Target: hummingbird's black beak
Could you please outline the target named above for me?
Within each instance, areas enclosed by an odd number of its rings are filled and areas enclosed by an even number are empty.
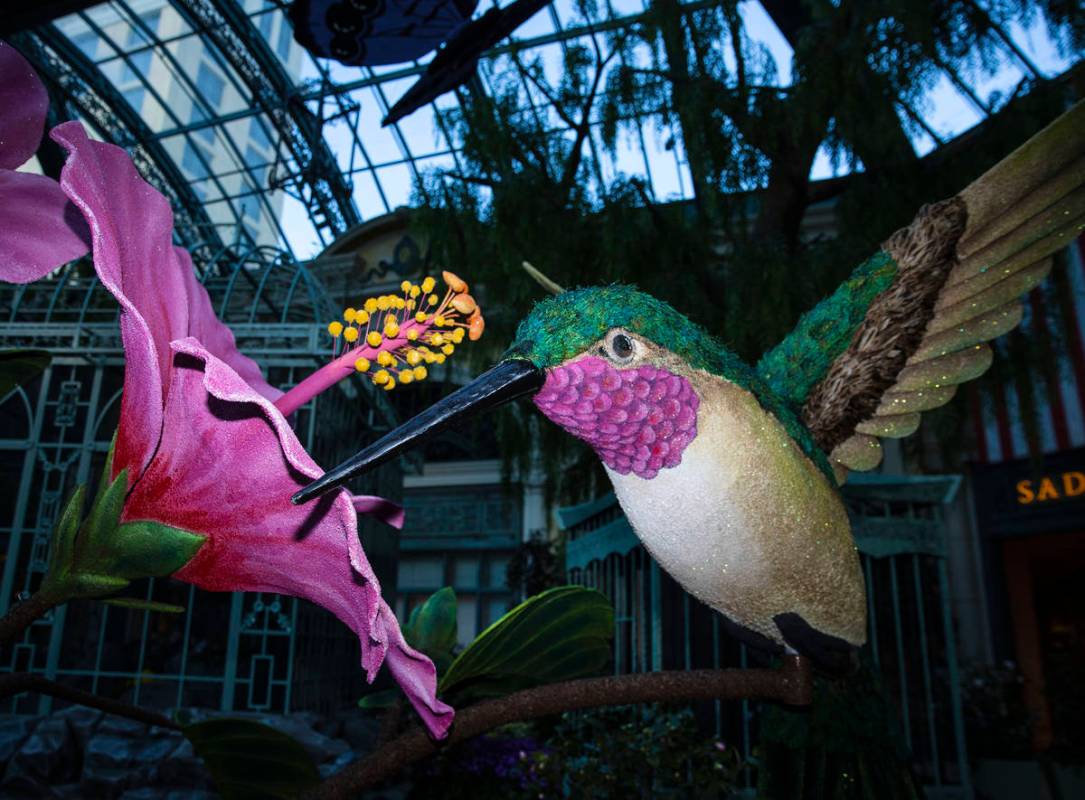
[[[539,390],[545,381],[545,372],[524,358],[512,358],[501,362],[469,383],[430,407],[296,493],[292,497],[293,504],[302,504],[317,496],[340,486],[353,477],[393,459],[406,450],[469,417]]]

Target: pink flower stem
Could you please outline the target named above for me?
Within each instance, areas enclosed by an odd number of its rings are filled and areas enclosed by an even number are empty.
[[[369,346],[361,338],[359,346],[347,351],[327,364],[319,368],[288,391],[273,404],[287,417],[312,399],[357,371],[354,363],[361,358],[365,358],[375,365],[378,354],[382,351],[393,352],[409,344],[426,344],[422,340],[422,334],[429,329],[431,323],[418,323],[414,320],[401,324],[398,337],[391,339],[384,338],[378,347]],[[407,335],[412,328],[420,333],[416,343],[409,343]]]

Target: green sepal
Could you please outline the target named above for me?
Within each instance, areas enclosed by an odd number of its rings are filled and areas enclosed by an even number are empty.
[[[79,523],[86,497],[86,485],[79,485],[69,499],[54,529],[51,544],[49,560],[46,575],[39,589],[39,594],[55,598],[60,602],[70,595],[65,591],[66,584],[70,582],[70,569],[74,554],[76,537],[80,528]]]
[[[0,401],[5,400],[9,393],[19,386],[31,380],[41,373],[49,364],[51,360],[51,355],[48,351],[32,349],[2,349],[0,353]]]
[[[100,549],[89,550],[88,562],[106,574],[130,580],[146,577],[158,577],[170,575],[180,569],[192,559],[204,542],[204,537],[184,530],[152,521],[144,520],[124,523],[116,527],[108,538],[99,539]]]
[[[106,604],[129,609],[150,611],[153,612],[178,614],[185,612],[185,607],[178,605],[140,599],[138,598],[106,598],[102,602]]]
[[[112,533],[119,525],[124,502],[128,490],[127,470],[122,470],[113,481],[108,482],[109,466],[112,456],[112,447],[107,460],[107,466],[102,478],[94,503],[82,526],[78,549],[85,554],[88,550],[92,552],[106,545]]]
[[[146,520],[120,523],[128,488],[127,470],[122,470],[113,481],[109,480],[113,451],[111,447],[94,503],[82,524],[77,524],[87,495],[85,487],[80,487],[69,501],[54,532],[49,568],[40,590],[59,602],[76,597],[96,597],[115,593],[123,589],[134,579],[169,575],[181,568],[193,558],[204,542],[203,536],[160,523]],[[175,607],[156,607],[152,610],[171,610]]]
[[[123,589],[130,583],[126,580],[108,575],[80,572],[73,576],[70,583],[74,590],[70,595],[74,597],[91,597],[114,593]]]

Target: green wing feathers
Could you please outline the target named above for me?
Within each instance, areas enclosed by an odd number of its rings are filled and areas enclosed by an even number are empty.
[[[1085,227],[1085,103],[1079,103],[950,200],[923,208],[912,225],[889,238],[879,254],[859,268],[834,294],[806,315],[788,338],[764,356],[756,369],[775,391],[801,408],[802,420],[842,478],[847,469],[870,470],[880,462],[880,438],[898,438],[915,432],[922,412],[943,405],[953,397],[957,386],[984,373],[993,359],[988,342],[1013,329],[1022,319],[1021,298],[1049,274],[1053,253],[1071,242]]]
[[[780,396],[801,407],[812,389],[825,375],[835,359],[846,350],[874,298],[890,286],[897,274],[897,265],[887,253],[881,251],[857,268],[834,293],[800,318],[798,324],[784,340],[761,358],[756,369],[761,378]]]

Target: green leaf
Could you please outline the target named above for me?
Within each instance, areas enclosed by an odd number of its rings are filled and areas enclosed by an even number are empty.
[[[0,403],[4,400],[15,388],[31,380],[43,371],[50,364],[51,356],[49,352],[43,350],[27,349],[2,349],[0,353]]]
[[[413,609],[403,632],[408,644],[433,658],[450,653],[457,641],[457,603],[455,593],[451,587],[444,587],[433,594],[423,603]]]
[[[250,720],[231,718],[218,718],[184,726],[183,733],[191,742],[196,753],[204,762],[223,800],[289,800],[314,787],[319,781],[319,772],[306,750],[297,740],[269,726]]]
[[[401,691],[397,689],[389,689],[369,693],[363,696],[358,702],[359,708],[370,710],[376,710],[385,709],[393,706],[402,695]]]
[[[145,600],[137,598],[107,598],[101,602],[118,607],[164,613],[183,613],[185,610],[184,606]]]
[[[444,700],[460,705],[487,697],[500,696],[523,688],[596,674],[609,662],[614,628],[613,610],[608,599],[599,592],[577,586],[562,586],[543,592],[514,608],[484,631],[460,654],[441,678],[438,688]]]

